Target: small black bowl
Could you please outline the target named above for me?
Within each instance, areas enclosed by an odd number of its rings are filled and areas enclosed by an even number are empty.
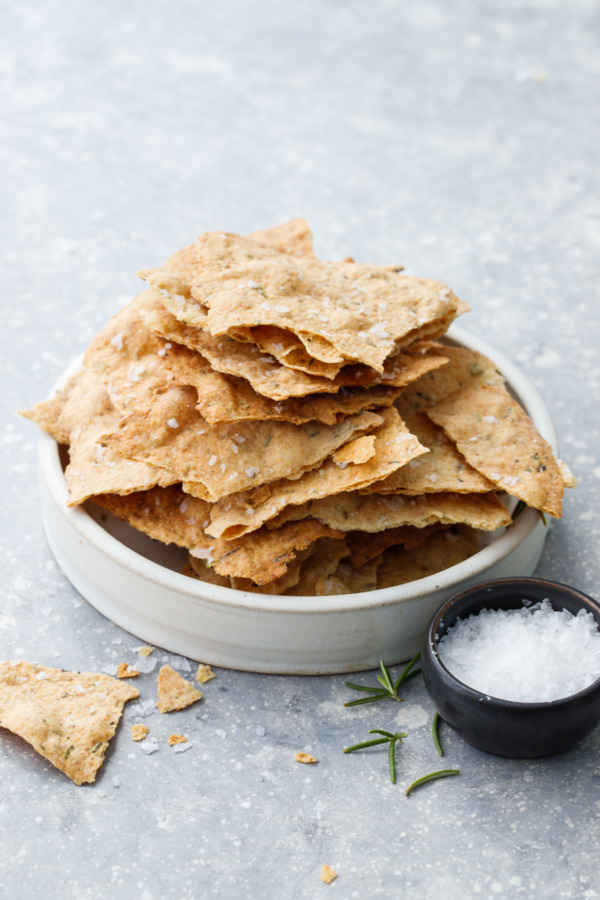
[[[600,721],[600,678],[583,690],[571,696],[550,702],[528,703],[492,698],[462,683],[443,665],[438,654],[437,643],[458,618],[465,618],[484,609],[520,609],[524,599],[536,602],[548,599],[555,610],[566,609],[574,615],[581,609],[591,612],[600,628],[600,605],[591,597],[566,585],[535,578],[520,577],[490,580],[466,589],[449,598],[433,617],[424,640],[421,653],[423,675],[428,692],[441,717],[468,742],[479,749],[504,757],[527,758],[547,756],[570,748],[594,729]]]

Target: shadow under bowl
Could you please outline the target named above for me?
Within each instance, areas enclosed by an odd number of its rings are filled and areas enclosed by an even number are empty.
[[[441,718],[469,743],[477,748],[496,755],[515,758],[533,758],[551,755],[570,748],[592,731],[600,723],[600,678],[578,693],[557,700],[545,702],[517,702],[491,697],[459,681],[443,664],[438,653],[438,642],[456,621],[478,613],[485,608],[506,610],[522,608],[524,598],[534,603],[548,599],[554,609],[576,614],[581,609],[590,612],[600,628],[600,605],[591,597],[566,585],[538,578],[517,577],[496,579],[484,582],[456,593],[442,605],[431,621],[424,639],[421,654],[423,675],[428,692]]]

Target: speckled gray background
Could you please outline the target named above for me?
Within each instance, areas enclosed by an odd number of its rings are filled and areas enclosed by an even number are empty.
[[[564,456],[581,479],[567,500],[564,518],[551,529],[538,572],[599,594],[600,475],[598,393],[600,207],[598,195],[600,100],[599,4],[593,0],[366,2],[191,0],[87,3],[22,0],[0,11],[2,107],[0,157],[3,341],[2,357],[0,658],[22,657],[68,668],[103,669],[134,658],[139,641],[105,620],[78,596],[52,560],[43,535],[36,477],[35,430],[13,412],[38,400],[109,316],[138,290],[135,270],[158,262],[206,229],[249,231],[304,214],[313,227],[320,256],[404,263],[410,271],[443,279],[474,308],[461,324],[513,358],[539,387],[555,418]],[[77,788],[14,736],[0,734],[0,894],[10,898],[256,898],[477,897],[598,898],[600,776],[598,731],[570,753],[540,762],[507,761],[478,753],[446,730],[447,766],[460,766],[463,775],[404,798],[407,782],[439,765],[429,737],[432,709],[421,684],[411,682],[405,704],[344,709],[343,678],[264,677],[221,670],[205,691],[205,701],[168,720],[154,712],[145,718],[159,749],[151,755],[127,733],[141,708],[130,706],[96,785]],[[342,756],[341,748],[364,737],[369,726],[408,730],[399,762],[399,784],[389,784],[384,753]],[[164,742],[173,729],[189,734],[190,748],[176,755]],[[296,749],[312,750],[320,762],[311,768],[292,762]],[[155,672],[137,679],[145,701],[155,694]],[[318,878],[324,861],[340,873],[329,887]]]

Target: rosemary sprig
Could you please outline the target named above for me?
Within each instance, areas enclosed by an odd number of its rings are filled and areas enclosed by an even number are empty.
[[[443,748],[442,747],[439,736],[439,727],[440,717],[438,712],[436,712],[433,718],[432,731],[432,735],[434,744],[437,751],[440,756],[444,756]]]
[[[398,690],[401,685],[420,673],[421,669],[412,670],[419,657],[418,652],[404,668],[395,682],[393,682],[391,674],[388,668],[381,659],[380,664],[381,674],[376,677],[381,686],[366,686],[345,682],[345,685],[355,690],[367,693],[367,697],[345,703],[344,707],[351,707],[379,701],[389,698],[403,703],[403,698],[398,696]]]
[[[513,523],[517,520],[522,513],[525,508],[526,508],[526,504],[524,500],[519,500],[514,510],[512,517]]]
[[[415,789],[426,783],[442,778],[452,776],[461,775],[460,770],[456,769],[450,769],[446,770],[440,770],[421,777],[413,782],[405,791],[405,795],[407,796]]]
[[[396,781],[395,749],[397,743],[402,741],[407,735],[406,733],[393,733],[378,729],[372,729],[368,733],[382,735],[381,738],[374,739],[344,748],[344,753],[348,753],[378,745],[389,743],[388,760],[391,781],[394,785]]]

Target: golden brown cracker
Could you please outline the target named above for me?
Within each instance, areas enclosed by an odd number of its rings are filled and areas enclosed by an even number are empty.
[[[216,677],[216,675],[212,670],[211,665],[199,663],[195,678],[196,681],[203,684],[208,682]]]
[[[419,528],[412,526],[401,526],[374,533],[360,532],[352,532],[347,535],[346,541],[349,551],[349,559],[353,566],[358,569],[382,554],[388,548],[394,546],[402,546],[406,549],[411,549],[422,545],[433,532],[445,527],[436,524]]]
[[[480,544],[480,536],[474,531],[466,527],[459,527],[445,531],[434,533],[420,546],[409,549],[394,547],[386,550],[378,570],[377,581],[377,588],[384,588],[413,581],[442,571],[465,560],[478,551]]]
[[[562,514],[563,476],[550,446],[541,436],[525,412],[503,386],[484,385],[480,388],[466,387],[426,410],[428,416],[448,434],[470,465],[501,489],[521,499],[528,505],[558,517]]]
[[[426,451],[408,431],[396,409],[381,410],[382,422],[375,431],[374,455],[362,464],[337,465],[335,459],[326,459],[319,467],[305,473],[296,479],[284,479],[251,491],[242,492],[215,504],[211,510],[211,523],[208,530],[212,535],[225,537],[229,539],[256,529],[265,522],[275,517],[287,506],[293,506],[369,484],[380,479]]]
[[[492,482],[470,466],[451,440],[447,437],[442,428],[436,425],[422,412],[418,411],[402,397],[396,404],[398,411],[410,431],[429,452],[420,456],[398,469],[384,480],[376,482],[361,490],[366,493],[398,493],[410,495],[416,495],[449,491],[461,493],[483,493],[494,490],[495,486]]]
[[[114,735],[126,701],[140,696],[136,688],[103,674],[79,673],[44,667],[21,661],[16,663],[0,663],[0,725],[23,738],[39,753],[79,785],[85,782],[93,782],[102,763],[109,742]]]
[[[289,595],[300,596],[311,596],[325,593],[328,580],[335,572],[341,559],[348,555],[348,548],[343,540],[324,540],[317,545],[307,559],[302,562],[298,580],[296,584],[285,592]]]
[[[142,532],[165,543],[174,543],[190,550],[195,557],[210,564],[219,575],[249,578],[257,584],[266,584],[285,574],[290,561],[315,541],[325,537],[340,538],[344,535],[315,521],[292,522],[278,531],[263,529],[232,541],[216,540],[207,536],[204,531],[209,521],[209,504],[186,495],[176,486],[127,496],[105,495],[95,498],[98,503]]]
[[[447,358],[448,362],[442,367],[423,374],[419,380],[412,382],[405,392],[403,398],[409,404],[418,409],[434,405],[460,389],[474,387],[500,385],[504,383],[504,379],[493,361],[482,354],[467,348],[444,343],[435,346],[428,352],[436,352],[436,347],[440,354]]]
[[[136,742],[140,742],[146,738],[149,732],[149,728],[142,724],[136,724],[130,727],[130,732],[132,740]]]
[[[418,279],[381,267],[348,263],[325,263],[307,258],[294,259],[265,247],[257,252],[253,243],[235,234],[210,234],[201,235],[197,244],[198,259],[202,266],[200,275],[191,288],[192,297],[207,309],[206,328],[214,334],[229,334],[244,339],[251,339],[255,328],[275,327],[295,335],[303,344],[310,357],[328,364],[362,362],[381,372],[384,361],[401,341],[408,342],[429,327],[429,336],[444,333],[435,324],[467,309],[444,285],[429,279]]]
[[[197,394],[193,388],[171,385],[156,396],[152,408],[143,413],[134,412],[124,419],[117,430],[106,437],[105,443],[120,455],[164,468],[190,485],[189,491],[195,493],[192,482],[200,483],[203,496],[213,501],[241,490],[292,475],[315,465],[357,433],[369,431],[382,421],[375,413],[365,411],[333,425],[326,425],[312,422],[296,426],[288,422],[267,421],[209,425],[196,410]]]
[[[298,521],[307,516],[331,527],[351,531],[376,532],[405,525],[421,527],[437,523],[446,524],[464,523],[486,531],[492,531],[511,524],[512,520],[506,508],[494,493],[473,495],[445,494],[434,494],[415,497],[404,497],[400,495],[363,495],[356,491],[340,494],[306,503],[299,506],[288,507],[266,526],[277,529],[291,521]]]
[[[203,694],[168,665],[163,665],[159,671],[158,680],[158,708],[161,713],[166,713],[188,707],[202,698]]]

